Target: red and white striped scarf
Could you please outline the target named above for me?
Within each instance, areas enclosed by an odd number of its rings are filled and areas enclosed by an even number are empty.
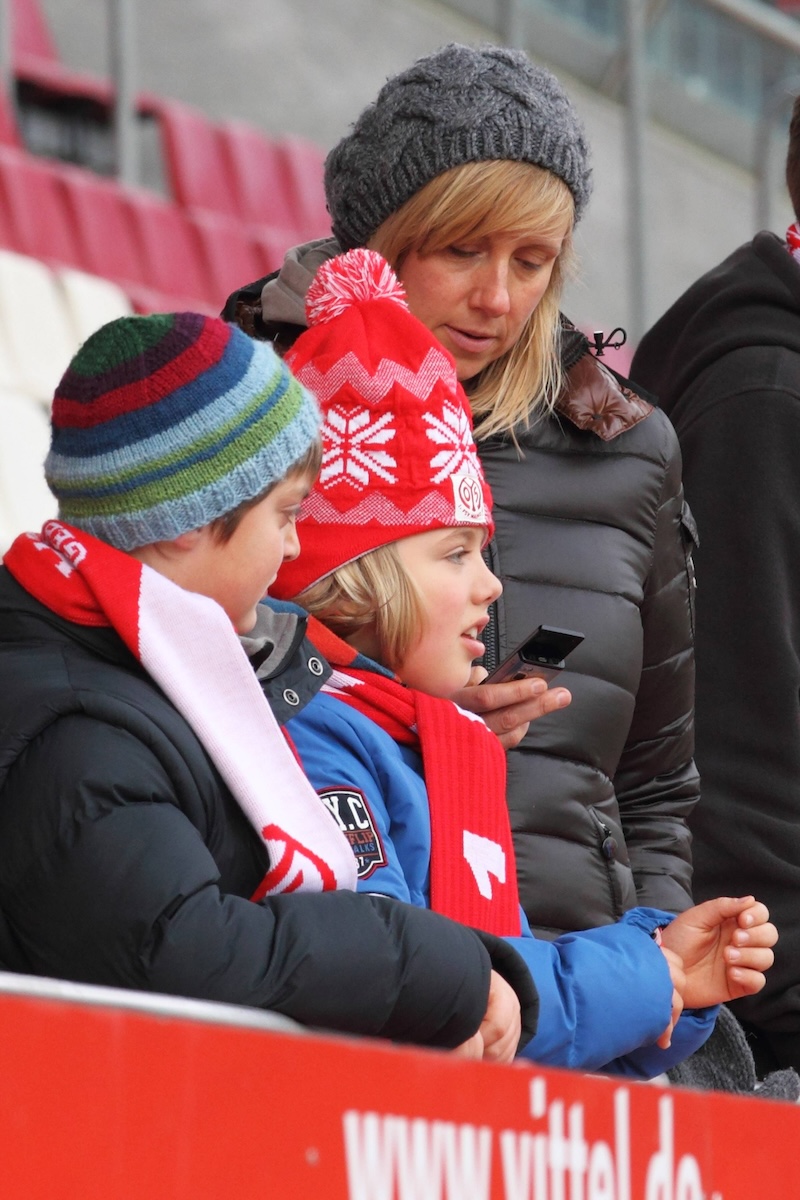
[[[305,777],[279,727],[225,610],[212,599],[183,589],[149,567],[80,530],[55,520],[46,523],[40,535],[22,534],[6,553],[3,563],[21,586],[57,615],[83,626],[112,627],[192,728],[254,828],[266,843],[272,866],[252,898],[292,891],[354,890],[356,883],[356,865],[352,850]]]
[[[794,260],[800,263],[800,225],[796,221],[787,228],[786,238],[788,249]]]
[[[431,819],[430,907],[436,911],[461,922],[501,936],[520,935],[520,915],[515,860],[505,795],[506,763],[503,747],[482,720],[453,703],[404,686],[396,677],[376,671],[364,658],[312,616],[308,626],[309,637],[335,670],[324,689],[380,725],[397,742],[420,750]]]

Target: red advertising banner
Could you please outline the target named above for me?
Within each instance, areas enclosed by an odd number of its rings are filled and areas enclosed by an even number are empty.
[[[241,1028],[137,1011],[4,994],[0,998],[0,1197],[16,1200],[385,1200],[759,1200],[795,1200],[800,1194],[800,1106],[609,1080],[565,1072],[459,1062],[441,1053],[400,1049],[381,1043]]]

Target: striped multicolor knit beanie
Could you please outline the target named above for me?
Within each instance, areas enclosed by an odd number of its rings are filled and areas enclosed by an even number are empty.
[[[123,317],[107,324],[90,337],[74,357],[56,391],[53,402],[51,448],[45,464],[46,480],[59,503],[59,517],[123,551],[173,538],[211,522],[266,491],[305,455],[319,434],[319,412],[313,396],[298,383],[267,342],[257,342],[224,321],[191,313]]]

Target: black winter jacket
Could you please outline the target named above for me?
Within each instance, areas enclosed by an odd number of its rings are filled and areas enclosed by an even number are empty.
[[[457,1045],[476,1030],[485,1011],[491,965],[506,973],[521,994],[529,1037],[533,1031],[535,999],[526,967],[503,944],[427,912],[380,898],[347,893],[293,894],[253,903],[249,900],[268,867],[266,851],[186,722],[110,629],[76,626],[45,609],[0,568],[0,963],[9,970],[269,1008],[314,1026],[444,1046]],[[270,673],[279,689],[290,675]],[[296,661],[288,669],[309,675]]]
[[[659,393],[660,402],[673,420],[683,449],[686,489],[702,535],[697,560],[697,752],[703,787],[702,800],[692,818],[697,895],[701,899],[720,894],[754,894],[767,903],[781,936],[764,990],[731,1006],[766,1038],[779,1064],[800,1069],[800,782],[800,268],[777,236],[763,231],[692,285],[645,335],[632,363],[637,378]]]
[[[486,635],[488,669],[542,622],[585,633],[560,680],[573,694],[571,707],[534,722],[519,747],[509,754],[509,799],[522,901],[532,925],[545,935],[609,923],[637,903],[679,912],[691,904],[690,840],[686,820],[698,798],[698,778],[693,761],[692,518],[682,499],[680,451],[670,422],[590,355],[584,335],[564,330],[569,386],[556,412],[516,431],[521,453],[507,437],[478,441],[479,453],[494,496],[495,537],[489,549],[491,568],[503,579],[504,591]]]

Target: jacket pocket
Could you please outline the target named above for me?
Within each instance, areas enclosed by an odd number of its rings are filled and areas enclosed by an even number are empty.
[[[606,877],[609,891],[611,910],[614,919],[619,919],[625,911],[617,859],[618,842],[610,827],[594,806],[588,805],[588,811],[594,825],[600,857],[605,869]]]
[[[699,545],[699,540],[696,523],[688,503],[683,499],[680,517],[681,536],[685,563],[690,619],[691,634],[694,642],[695,636],[695,624],[696,576],[693,555],[694,551]]]

